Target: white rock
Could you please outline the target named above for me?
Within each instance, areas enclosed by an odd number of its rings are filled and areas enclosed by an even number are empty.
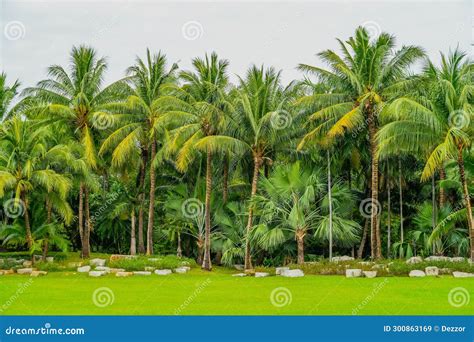
[[[153,272],[157,275],[168,275],[172,273],[173,272],[169,269],[164,269],[160,270],[156,270]]]
[[[284,271],[288,271],[289,269],[289,267],[276,267],[275,272],[276,275],[282,275],[280,274]]]
[[[106,259],[105,261],[105,259],[95,258],[96,259],[91,259],[90,261],[90,265],[93,266],[105,266]]]
[[[134,271],[133,273],[134,275],[147,276],[151,275],[151,272],[147,271]]]
[[[456,272],[452,272],[452,275],[456,278],[465,278],[474,277],[474,274],[472,273],[463,272],[455,271]]]
[[[248,276],[244,273],[236,273],[238,274],[234,274],[231,276],[236,277],[243,277]]]
[[[362,274],[362,270],[360,269],[346,269],[346,277],[348,278],[361,277]]]
[[[333,262],[350,261],[351,261],[355,259],[353,257],[345,256],[335,256],[337,257],[333,257],[331,261]]]
[[[255,272],[255,277],[268,277],[269,275],[269,273],[263,272]]]
[[[107,272],[103,271],[91,271],[87,274],[89,274],[89,276],[94,277],[99,277],[107,274]]]
[[[450,260],[453,262],[464,262],[465,260],[465,258],[463,257],[452,257]]]
[[[46,262],[54,262],[54,257],[46,257]]]
[[[125,272],[127,270],[120,268],[110,268],[109,271],[111,273]]]
[[[108,273],[110,272],[110,268],[105,266],[98,266],[94,268],[96,269],[94,270],[98,271],[102,271]]]
[[[438,267],[434,266],[430,266],[425,268],[425,272],[427,276],[438,276],[439,272],[439,271]]]
[[[18,269],[15,271],[19,274],[31,274],[33,272],[33,268],[21,268],[23,269]]]
[[[47,275],[47,272],[45,271],[34,271],[32,272],[31,272],[30,276],[35,277]]]
[[[299,269],[295,269],[293,270],[285,270],[281,272],[281,276],[286,277],[303,277],[304,275],[303,271]]]
[[[126,277],[133,276],[133,272],[124,272],[120,271],[115,273],[116,277]]]
[[[418,270],[413,270],[409,272],[409,277],[425,277],[426,275],[424,271]]]
[[[363,271],[363,275],[367,278],[375,278],[377,275],[377,271]]]
[[[82,273],[86,273],[90,271],[91,270],[91,266],[86,265],[86,266],[79,267],[77,268],[77,272]]]
[[[176,273],[183,274],[187,273],[188,269],[189,268],[184,267],[181,267],[174,269],[175,274]]]
[[[407,260],[406,261],[407,264],[414,264],[423,262],[423,259],[421,257],[417,256],[416,257],[412,257]]]
[[[26,260],[28,261],[25,261],[22,263],[23,267],[27,268],[32,266],[32,261]]]

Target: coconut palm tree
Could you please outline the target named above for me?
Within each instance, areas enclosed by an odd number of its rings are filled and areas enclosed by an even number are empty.
[[[187,170],[192,161],[198,156],[199,152],[204,152],[206,156],[206,191],[204,208],[205,214],[205,242],[202,268],[206,270],[212,270],[211,257],[211,197],[213,173],[212,168],[213,155],[220,143],[233,138],[216,135],[224,130],[226,114],[229,106],[226,97],[226,88],[228,84],[227,70],[228,61],[219,59],[217,53],[212,53],[210,56],[206,55],[204,59],[198,58],[193,59],[194,72],[182,72],[179,77],[185,82],[181,88],[176,88],[173,96],[163,97],[160,102],[161,108],[166,108],[168,112],[164,117],[163,123],[170,127],[175,127],[170,132],[168,147],[168,153],[177,153],[176,167],[181,171]]]
[[[395,101],[383,111],[382,118],[388,122],[378,134],[378,139],[380,143],[380,154],[388,155],[405,151],[425,156],[426,162],[421,176],[422,182],[432,178],[436,171],[444,169],[444,164],[449,160],[456,160],[464,199],[471,245],[471,259],[474,259],[474,225],[470,197],[464,164],[465,154],[470,153],[472,130],[474,94],[474,64],[468,60],[463,52],[456,50],[447,56],[441,53],[441,65],[438,69],[429,61],[426,66],[420,82],[421,86],[417,94],[400,98]]]
[[[379,126],[377,117],[383,105],[397,95],[399,91],[407,86],[406,76],[409,68],[415,61],[424,56],[423,50],[415,46],[404,46],[394,52],[396,38],[386,33],[382,33],[372,40],[365,28],[360,27],[355,31],[355,36],[344,42],[338,39],[342,52],[341,56],[330,49],[317,54],[328,65],[328,69],[302,64],[298,65],[300,70],[314,75],[329,87],[329,91],[314,94],[302,98],[299,104],[305,104],[313,113],[309,120],[317,125],[303,137],[299,147],[312,140],[317,139],[323,136],[330,140],[343,136],[348,132],[368,133],[368,147],[371,157],[371,180],[370,184],[372,205],[371,216],[371,229],[375,234],[376,243],[372,247],[375,257],[381,258],[381,239],[379,227],[377,223],[378,209],[378,182],[379,178],[377,152],[378,147],[376,137]]]
[[[64,203],[72,184],[71,180],[68,176],[57,171],[70,158],[68,148],[63,145],[51,145],[47,142],[52,140],[52,133],[47,127],[41,126],[34,122],[23,120],[20,116],[15,116],[10,120],[5,122],[2,127],[0,144],[2,152],[0,163],[0,197],[4,198],[13,191],[13,196],[4,203],[5,211],[14,213],[13,217],[23,216],[25,231],[25,239],[29,249],[33,248],[34,241],[32,233],[31,219],[30,215],[31,199],[34,194],[42,194],[55,193],[58,198],[54,200],[55,196],[49,195],[49,204],[61,215],[69,220],[73,217],[68,205]]]
[[[105,104],[115,101],[126,93],[126,89],[121,82],[114,83],[104,88],[103,83],[104,75],[107,68],[106,60],[98,57],[95,50],[86,46],[81,46],[72,48],[70,65],[68,70],[59,65],[53,65],[48,68],[48,79],[39,82],[35,87],[26,89],[23,93],[26,97],[22,102],[25,113],[31,117],[46,119],[44,123],[60,126],[67,132],[67,136],[82,144],[84,157],[88,165],[93,169],[97,167],[96,140],[92,129],[103,130],[109,129],[112,124],[110,117],[103,109]],[[90,252],[89,238],[91,229],[91,220],[87,213],[89,192],[87,185],[81,182],[79,192],[79,224],[78,228],[82,237],[82,256],[88,259]],[[83,220],[84,216],[86,221],[83,227]]]
[[[117,114],[110,116],[117,119],[112,121],[118,122],[118,128],[105,139],[99,152],[103,153],[113,147],[112,160],[112,165],[119,167],[129,162],[130,158],[137,154],[140,156],[140,170],[138,180],[138,187],[141,191],[140,198],[142,205],[138,211],[138,249],[140,253],[144,253],[143,239],[144,211],[143,207],[145,202],[145,181],[146,169],[149,163],[150,188],[149,193],[149,202],[146,251],[147,255],[153,254],[153,229],[154,225],[156,176],[155,171],[157,164],[156,158],[158,145],[158,136],[161,131],[159,123],[159,118],[162,113],[157,101],[163,96],[164,88],[171,85],[175,79],[174,73],[178,66],[174,63],[168,70],[166,66],[166,56],[160,52],[154,56],[147,48],[146,61],[137,57],[135,65],[127,69],[128,81],[133,90],[126,102],[109,104],[106,108]]]
[[[17,79],[12,85],[8,86],[7,83],[7,77],[6,73],[1,72],[0,75],[0,120],[2,121],[6,119],[10,116],[11,112],[10,106],[16,95],[17,95],[20,84]]]

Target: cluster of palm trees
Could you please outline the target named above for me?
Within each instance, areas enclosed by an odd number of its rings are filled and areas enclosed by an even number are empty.
[[[328,50],[317,54],[326,67],[299,65],[306,78],[283,85],[278,70],[254,66],[235,84],[229,83],[229,63],[214,53],[192,60],[192,71],[181,71],[176,64],[168,65],[165,54],[147,52],[144,59],[138,58],[122,79],[104,87],[107,60],[98,57],[95,50],[86,46],[73,47],[69,69],[54,65],[48,68],[48,78],[23,91],[17,100],[19,84],[7,85],[5,73],[0,76],[0,108],[2,116],[0,143],[0,196],[5,200],[0,238],[8,246],[27,246],[30,251],[42,250],[45,257],[51,244],[55,248],[80,247],[83,258],[89,257],[92,250],[147,254],[175,252],[195,257],[205,270],[211,270],[213,262],[228,264],[241,263],[249,270],[256,264],[300,263],[324,254],[333,257],[333,248],[362,257],[404,257],[416,254],[453,254],[474,257],[474,228],[470,199],[474,161],[471,146],[474,93],[474,63],[458,50],[442,56],[439,68],[428,60],[422,48],[408,45],[396,50],[394,37],[384,32],[374,39],[361,27],[346,41],[339,40],[341,54]],[[419,73],[412,72],[421,61],[425,65]],[[399,190],[398,200],[391,192]]]

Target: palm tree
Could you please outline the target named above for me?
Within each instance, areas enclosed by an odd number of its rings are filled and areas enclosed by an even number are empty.
[[[215,52],[210,57],[206,55],[204,59],[198,58],[193,59],[194,72],[181,72],[180,77],[186,83],[180,88],[175,88],[175,95],[162,98],[161,105],[169,111],[164,117],[164,123],[173,127],[178,127],[171,130],[168,147],[169,154],[177,152],[177,160],[176,165],[179,171],[186,171],[190,164],[195,158],[200,150],[206,153],[206,189],[204,209],[205,213],[205,242],[202,268],[206,270],[212,270],[211,257],[211,215],[212,167],[213,154],[219,146],[218,142],[222,142],[230,138],[222,136],[215,138],[224,128],[226,113],[228,106],[225,90],[228,84],[227,70],[228,60],[220,60]]]
[[[103,88],[104,74],[107,68],[107,64],[105,58],[98,58],[95,50],[85,46],[81,46],[72,48],[69,71],[58,65],[53,65],[48,68],[48,74],[50,78],[39,82],[36,87],[26,89],[23,94],[28,96],[22,101],[27,115],[46,119],[45,123],[61,127],[67,131],[67,136],[82,144],[85,161],[93,169],[97,167],[96,142],[92,130],[96,129],[101,130],[107,129],[111,126],[110,117],[103,110],[104,105],[115,101],[123,95],[126,91],[121,82],[115,83]],[[91,221],[87,209],[89,205],[88,200],[89,190],[85,183],[81,182],[79,190],[79,223],[78,228],[82,238],[82,256],[87,259],[90,254],[90,244],[89,239],[91,228]],[[83,220],[84,216],[86,221],[83,227]]]
[[[474,260],[474,225],[468,185],[466,178],[464,162],[464,154],[470,151],[471,142],[474,95],[473,76],[473,63],[466,59],[466,55],[457,49],[447,57],[441,53],[441,66],[437,69],[430,61],[426,65],[423,76],[420,81],[422,88],[417,94],[400,98],[396,100],[384,110],[382,115],[385,120],[390,121],[378,134],[381,154],[394,154],[401,150],[426,156],[426,161],[421,178],[423,182],[433,177],[436,171],[444,169],[444,163],[449,160],[456,160],[458,167],[466,211],[471,247],[471,259]]]
[[[144,212],[143,208],[145,201],[145,177],[149,151],[151,152],[149,173],[150,181],[146,255],[153,254],[153,229],[154,225],[156,178],[155,171],[157,163],[156,159],[158,144],[157,138],[161,130],[159,120],[162,113],[157,101],[163,96],[164,89],[174,81],[174,73],[178,66],[174,63],[168,71],[166,67],[166,56],[160,52],[153,56],[147,48],[146,61],[137,57],[135,65],[127,69],[128,81],[133,89],[126,102],[109,104],[106,108],[111,109],[113,113],[121,113],[115,115],[119,128],[105,139],[99,152],[103,153],[113,146],[112,161],[112,166],[122,166],[129,162],[130,158],[137,153],[141,159],[138,180],[138,187],[140,191],[141,206],[138,210],[138,249],[140,253],[144,253],[143,238]]]
[[[330,140],[343,135],[350,131],[368,133],[368,146],[371,157],[371,182],[370,186],[372,206],[371,215],[371,231],[375,232],[375,245],[371,246],[376,258],[381,258],[381,239],[379,227],[377,223],[378,183],[379,174],[378,170],[377,145],[376,134],[379,128],[377,117],[384,104],[392,99],[407,83],[405,79],[409,66],[424,55],[423,50],[415,46],[405,46],[394,52],[395,38],[387,33],[382,33],[376,39],[371,40],[367,31],[360,26],[355,32],[355,36],[344,42],[338,39],[342,52],[342,56],[337,55],[333,50],[326,50],[317,55],[329,66],[329,70],[304,64],[299,65],[300,70],[313,74],[318,77],[319,81],[326,83],[331,90],[323,93],[316,93],[303,98],[300,102],[307,105],[310,109],[316,111],[311,115],[310,120],[316,122],[316,127],[306,134],[300,144],[300,148],[307,142],[323,136]]]
[[[10,106],[13,100],[17,94],[20,84],[17,79],[12,85],[8,86],[6,81],[7,77],[6,73],[1,72],[0,75],[0,120],[2,121],[8,118],[11,114]]]
[[[23,215],[27,245],[29,249],[33,248],[34,240],[32,234],[30,204],[32,194],[42,194],[55,193],[59,199],[55,200],[53,196],[49,195],[49,204],[63,216],[70,220],[72,216],[69,206],[64,204],[66,196],[71,187],[72,183],[69,177],[56,171],[54,166],[58,168],[69,159],[69,151],[67,147],[62,145],[49,146],[47,141],[51,141],[52,133],[48,128],[29,121],[24,121],[20,116],[15,116],[10,120],[5,122],[2,127],[1,145],[2,153],[0,165],[0,197],[4,198],[11,190],[14,196],[8,201],[9,209]]]

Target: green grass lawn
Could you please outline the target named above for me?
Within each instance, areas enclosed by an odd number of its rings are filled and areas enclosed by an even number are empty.
[[[85,274],[67,273],[50,273],[46,276],[37,278],[19,275],[0,276],[0,314],[5,315],[169,315],[177,314],[186,315],[402,315],[465,315],[474,313],[474,299],[460,307],[453,307],[447,299],[451,289],[460,287],[474,295],[474,278],[457,279],[450,276],[422,278],[394,277],[369,279],[363,278],[348,279],[342,276],[306,276],[302,278],[285,278],[281,277],[255,278],[247,277],[241,278],[231,277],[229,270],[219,269],[209,273],[194,268],[189,274],[175,274],[160,277],[156,275],[120,278],[110,275],[99,278],[91,278]],[[101,307],[94,304],[93,295],[96,290],[101,293],[95,302],[109,304]],[[272,291],[275,304],[287,304],[282,306],[272,305]],[[103,286],[111,290],[103,291]]]

